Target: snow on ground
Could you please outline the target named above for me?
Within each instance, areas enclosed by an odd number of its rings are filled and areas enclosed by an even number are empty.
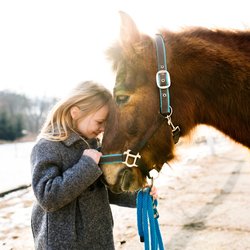
[[[35,142],[23,142],[21,143],[17,143],[1,144],[0,147],[0,193],[16,188],[20,186],[30,184],[31,177],[30,166],[30,153],[33,146]]]

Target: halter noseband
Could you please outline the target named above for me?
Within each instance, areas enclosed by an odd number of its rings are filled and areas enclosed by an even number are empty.
[[[171,120],[172,111],[172,107],[170,105],[170,98],[169,89],[171,84],[169,71],[167,71],[166,54],[166,50],[164,40],[161,34],[156,34],[155,41],[156,51],[158,70],[156,74],[156,84],[159,90],[160,100],[160,110],[161,118],[167,119],[168,124],[171,128],[173,136],[174,141],[175,145],[178,141],[180,136],[180,130],[179,126],[174,126]],[[149,171],[148,171],[141,167],[142,165],[142,161],[141,156],[139,152],[144,146],[147,141],[153,136],[157,129],[152,126],[147,132],[144,140],[139,143],[133,150],[128,149],[128,150],[122,153],[118,154],[113,154],[103,155],[100,160],[99,164],[109,164],[122,163],[129,167],[139,167],[142,172],[145,176],[149,176]]]

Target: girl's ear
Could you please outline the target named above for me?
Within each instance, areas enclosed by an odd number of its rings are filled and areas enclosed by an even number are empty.
[[[80,111],[81,111],[77,106],[73,106],[72,108],[71,106],[70,113],[73,120],[77,120],[78,119],[80,115]]]

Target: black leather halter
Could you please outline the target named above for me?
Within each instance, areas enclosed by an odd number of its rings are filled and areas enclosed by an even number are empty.
[[[164,40],[161,34],[156,34],[155,41],[157,57],[158,72],[156,74],[156,83],[159,90],[160,98],[160,112],[167,120],[169,126],[171,127],[172,131],[173,137],[175,144],[178,142],[180,135],[180,130],[179,126],[174,126],[171,120],[172,111],[173,111],[171,106],[170,103],[170,96],[169,89],[171,84],[169,71],[168,73],[167,68],[167,64],[166,59],[167,61],[166,49]]]
[[[176,143],[178,142],[180,135],[180,130],[179,126],[174,126],[171,120],[172,110],[170,103],[170,98],[169,89],[171,84],[169,72],[167,71],[166,52],[165,43],[163,38],[161,34],[156,34],[155,41],[156,51],[158,70],[156,74],[156,84],[159,90],[160,100],[160,117],[159,115],[156,122],[161,124],[156,128],[153,126],[149,128],[143,140],[138,143],[132,150],[129,149],[123,153],[103,155],[100,160],[99,164],[109,164],[122,163],[129,167],[139,167],[142,172],[145,176],[149,176],[149,171],[143,167],[143,162],[139,153],[139,152],[144,146],[151,137],[152,137],[165,119],[167,119],[168,125],[171,127],[174,141]]]

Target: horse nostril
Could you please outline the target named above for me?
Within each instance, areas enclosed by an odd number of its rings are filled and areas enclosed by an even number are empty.
[[[132,169],[128,168],[126,168],[121,174],[121,189],[124,191],[128,191],[131,185],[131,184],[134,180],[134,175]]]

